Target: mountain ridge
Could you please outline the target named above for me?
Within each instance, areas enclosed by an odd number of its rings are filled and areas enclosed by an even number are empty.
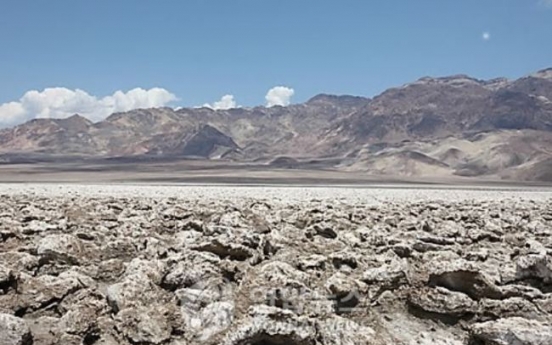
[[[319,94],[302,103],[288,106],[241,108],[222,110],[203,108],[150,108],[112,114],[105,119],[95,123],[77,114],[65,119],[36,119],[9,129],[0,130],[0,153],[5,157],[17,155],[70,155],[86,157],[116,157],[161,156],[177,160],[186,157],[266,164],[276,161],[278,166],[301,166],[301,161],[328,160],[327,169],[363,171],[369,174],[394,174],[410,176],[444,175],[489,177],[493,179],[548,180],[550,174],[543,171],[552,157],[547,147],[552,140],[552,69],[545,69],[515,80],[500,78],[482,80],[460,74],[446,77],[423,77],[411,83],[389,89],[372,98],[344,95]]]

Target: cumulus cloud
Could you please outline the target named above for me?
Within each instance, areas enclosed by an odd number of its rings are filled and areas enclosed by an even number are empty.
[[[75,114],[79,114],[93,121],[101,120],[115,112],[127,111],[140,108],[147,108],[164,106],[178,99],[175,95],[162,88],[154,88],[147,90],[140,88],[136,88],[126,92],[117,91],[112,95],[101,98],[93,96],[82,90],[72,90],[65,88],[59,87],[55,88],[47,88],[42,91],[27,91],[18,102],[11,102],[0,105],[0,125],[12,125],[36,118],[65,118]]]
[[[489,41],[491,39],[491,35],[490,32],[483,32],[482,35],[482,39],[485,41]]]
[[[18,102],[11,102],[0,105],[0,124],[7,123],[5,124],[15,123],[19,118],[24,117],[26,111],[22,104]]]
[[[233,95],[224,95],[221,99],[220,101],[217,101],[212,104],[208,104],[208,103],[204,104],[203,107],[212,108],[210,109],[219,110],[226,110],[235,108],[239,107],[236,102]]]
[[[287,106],[291,103],[291,98],[295,93],[294,89],[282,86],[278,86],[269,90],[265,97],[267,107],[278,106]]]

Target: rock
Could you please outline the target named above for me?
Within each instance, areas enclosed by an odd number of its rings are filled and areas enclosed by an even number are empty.
[[[215,277],[221,274],[220,269],[216,266],[220,264],[220,260],[215,254],[204,252],[192,252],[188,253],[169,268],[167,273],[162,280],[162,284],[166,289],[174,290],[192,286],[213,277]]]
[[[265,306],[255,306],[250,309],[247,318],[227,331],[225,336],[220,343],[224,345],[259,344],[280,344],[311,345],[315,344],[316,336],[315,323],[304,317],[297,317],[293,312],[273,307]]]
[[[189,218],[194,214],[190,212],[185,210],[184,210],[179,207],[172,207],[167,209],[162,212],[162,216],[166,219],[173,220],[183,220]]]
[[[357,323],[348,319],[337,316],[334,316],[317,322],[317,328],[319,331],[319,340],[322,344],[343,345],[354,345],[375,344],[376,333],[372,328],[358,325]]]
[[[517,317],[506,318],[473,325],[470,330],[470,340],[469,344],[496,345],[535,345],[552,344],[552,325]]]
[[[367,284],[374,284],[382,287],[385,289],[395,289],[402,285],[408,284],[408,274],[407,276],[408,269],[404,261],[395,260],[388,264],[384,264],[379,267],[369,269],[364,272],[362,276],[362,281]]]
[[[455,222],[451,221],[446,221],[442,223],[435,227],[435,232],[434,230],[435,235],[447,238],[453,238],[459,236],[463,231],[462,226],[459,224]]]
[[[119,236],[103,244],[100,249],[100,256],[101,260],[117,259],[127,261],[131,260],[137,256],[137,249],[132,240],[123,236]]]
[[[63,299],[58,308],[63,315],[59,321],[59,328],[66,333],[78,335],[85,338],[90,332],[98,328],[97,323],[97,319],[104,316],[109,315],[110,311],[106,296],[92,289],[83,289]]]
[[[3,293],[6,293],[9,288],[14,286],[16,282],[16,279],[13,271],[6,267],[1,264],[0,265],[0,291],[3,291]]]
[[[0,345],[32,345],[33,343],[32,335],[28,326],[24,320],[20,318],[11,315],[5,314],[0,313]]]
[[[203,280],[187,288],[179,289],[175,291],[175,294],[179,302],[179,303],[186,312],[192,312],[197,311],[206,306],[215,302],[230,300],[233,298],[234,286],[229,282],[215,276],[214,278]]]
[[[546,312],[541,311],[535,304],[523,298],[518,297],[514,297],[503,300],[498,300],[484,299],[479,302],[479,312],[483,318],[497,319],[503,317],[523,317],[523,318],[536,320],[541,319],[545,319],[548,317]]]
[[[337,269],[355,270],[359,265],[360,258],[356,255],[348,251],[341,251],[343,252],[332,253],[329,258],[331,259],[333,266]]]
[[[503,295],[501,291],[496,285],[491,282],[489,278],[476,267],[470,263],[462,260],[457,260],[444,264],[439,262],[431,269],[428,284],[431,286],[441,286],[451,290],[465,293],[473,299],[477,300],[484,298],[500,299]]]
[[[94,278],[103,281],[112,281],[116,280],[124,274],[125,269],[123,260],[117,259],[107,259],[109,260],[101,261],[98,265],[95,274]]]
[[[544,253],[542,254],[532,254],[524,256],[519,257],[516,261],[516,279],[520,280],[533,279],[539,281],[543,284],[548,285],[552,285],[552,261],[549,256]]]
[[[330,226],[323,224],[315,224],[312,229],[313,233],[313,234],[329,239],[333,239],[337,238],[337,234],[334,229]]]
[[[425,252],[434,251],[439,251],[444,250],[442,245],[431,243],[421,241],[414,243],[415,244],[411,247],[418,252],[425,253]]]
[[[385,345],[390,344],[423,345],[430,345],[434,344],[443,345],[467,345],[467,337],[464,332],[458,329],[454,326],[448,325],[440,321],[437,322],[431,319],[415,317],[408,313],[394,311],[390,311],[382,317],[376,325],[376,339],[369,344]]]
[[[308,283],[308,275],[296,269],[289,264],[277,261],[272,261],[260,267],[256,274],[250,277],[264,285],[266,284],[276,288],[279,287],[305,288]]]
[[[150,305],[154,303],[158,303],[167,298],[166,293],[159,287],[152,282],[147,276],[135,274],[135,275],[126,276],[121,282],[113,284],[107,287],[107,298],[111,307],[116,313],[120,310],[134,307]]]
[[[134,258],[126,267],[124,275],[127,276],[133,276],[135,275],[143,277],[151,281],[157,285],[161,284],[162,280],[165,275],[165,266],[161,261],[157,260],[146,260],[138,258]]]
[[[476,303],[465,294],[458,292],[449,291],[443,288],[438,288],[434,289],[428,289],[412,292],[409,296],[408,301],[414,314],[448,323],[454,324],[461,318],[472,315],[477,311]]]
[[[79,239],[75,236],[64,234],[58,235],[49,235],[40,240],[37,249],[37,253],[45,259],[47,260],[54,261],[65,262],[69,264],[78,264],[82,254],[83,249]]]
[[[83,339],[78,336],[64,333],[60,337],[59,343],[66,345],[82,345],[82,343]]]
[[[504,297],[522,297],[525,299],[532,301],[538,299],[543,298],[544,294],[538,289],[534,287],[530,286],[514,284],[511,284],[500,287]]]
[[[409,245],[403,244],[400,243],[393,246],[392,249],[399,257],[404,258],[410,257],[412,253],[412,249]]]
[[[25,310],[28,312],[50,307],[56,305],[66,297],[84,287],[81,281],[75,276],[69,273],[65,273],[57,277],[48,275],[44,275],[37,277],[23,277],[18,284],[18,298],[14,300],[13,310]]]
[[[33,220],[25,226],[22,230],[22,233],[26,235],[30,235],[43,232],[55,230],[57,229],[57,225],[49,224],[43,221],[35,220]]]
[[[327,259],[325,256],[315,254],[307,257],[300,258],[298,261],[297,266],[301,271],[318,270],[324,270],[325,268],[326,263]]]
[[[418,237],[418,240],[425,243],[430,244],[440,245],[442,246],[453,245],[456,243],[455,239],[448,238],[444,237],[434,236],[423,235]]]
[[[120,311],[116,316],[117,326],[125,337],[129,339],[133,343],[156,344],[160,344],[166,341],[170,338],[172,330],[171,311],[168,307],[160,305],[147,306],[149,307],[141,306],[134,308],[127,308]]]
[[[208,242],[204,242],[198,245],[193,247],[192,249],[199,251],[209,252],[214,254],[223,259],[228,258],[232,260],[240,261],[244,261],[254,256],[254,252],[246,246],[236,243],[228,239],[219,238],[215,238]]]
[[[250,270],[243,280],[237,292],[238,296],[243,296],[243,304],[238,306],[242,312],[251,305],[260,304],[264,304],[299,312],[303,310],[305,301],[304,298],[310,291],[308,286],[309,280],[309,275],[295,268],[289,264],[278,261],[273,261]]]
[[[482,250],[472,251],[466,253],[465,258],[470,261],[485,261],[488,259],[489,255],[489,251],[486,249],[480,249]]]
[[[335,309],[338,314],[352,311],[360,302],[361,296],[359,283],[347,277],[341,273],[337,273],[329,278],[325,285],[326,288],[330,294],[329,298],[335,301]]]
[[[230,302],[216,302],[208,305],[188,321],[188,327],[193,333],[195,341],[202,343],[211,339],[227,329],[231,326],[234,320],[234,304]]]
[[[59,322],[59,318],[53,317],[44,316],[37,318],[28,321],[32,336],[33,341],[32,344],[43,345],[55,345],[60,343],[60,337],[62,332],[58,326]]]
[[[15,272],[23,272],[32,273],[39,265],[39,259],[35,256],[22,252],[5,252],[0,254],[0,261],[4,267],[11,270]]]
[[[95,321],[98,329],[94,329],[83,338],[84,342],[85,340],[87,344],[110,345],[128,344],[128,340],[120,332],[117,328],[117,321],[113,319],[111,315],[97,318]]]

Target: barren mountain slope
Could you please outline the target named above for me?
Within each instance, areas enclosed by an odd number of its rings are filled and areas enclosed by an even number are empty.
[[[517,180],[525,180],[546,181],[545,174],[530,172],[534,169],[542,170],[543,165],[537,163],[549,160],[552,155],[552,133],[539,131],[527,130],[522,131],[504,130],[477,134],[460,138],[454,137],[424,141],[408,141],[391,144],[367,144],[360,149],[350,153],[347,159],[342,161],[340,168],[351,171],[365,171],[371,174],[414,176],[432,176],[441,177],[464,176],[469,177],[480,176],[486,176],[490,178],[505,178]],[[524,173],[514,173],[518,169],[522,169]]]
[[[113,114],[103,121],[93,123],[77,115],[67,119],[36,119],[11,129],[0,130],[0,149],[4,161],[27,155],[38,157],[77,155],[85,157],[129,157],[146,156],[178,159],[191,156],[206,159],[221,159],[244,162],[270,163],[282,157],[288,160],[284,167],[300,165],[304,162],[316,161],[326,168],[363,171],[372,174],[419,176],[487,176],[491,178],[502,178],[548,180],[550,175],[546,173],[547,162],[552,159],[552,153],[548,149],[552,127],[552,70],[547,69],[513,81],[500,78],[486,81],[461,75],[439,78],[426,77],[401,87],[390,89],[372,99],[350,96],[319,95],[302,104],[288,106],[241,108],[216,111],[208,108],[174,109],[169,108],[143,109]]]

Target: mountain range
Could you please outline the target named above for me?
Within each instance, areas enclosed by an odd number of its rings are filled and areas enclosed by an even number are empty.
[[[35,119],[12,128],[0,130],[0,162],[9,163],[80,159],[123,159],[135,161],[146,159],[177,160],[187,158],[236,162],[286,169],[322,169],[363,172],[371,175],[404,176],[473,177],[482,179],[526,181],[552,181],[552,67],[513,81],[505,79],[481,80],[462,75],[438,78],[426,77],[400,87],[390,89],[373,98],[320,94],[303,103],[286,106],[243,108],[216,110],[205,108],[163,108],[141,109],[111,115],[102,121],[94,123],[77,114],[66,119]]]

